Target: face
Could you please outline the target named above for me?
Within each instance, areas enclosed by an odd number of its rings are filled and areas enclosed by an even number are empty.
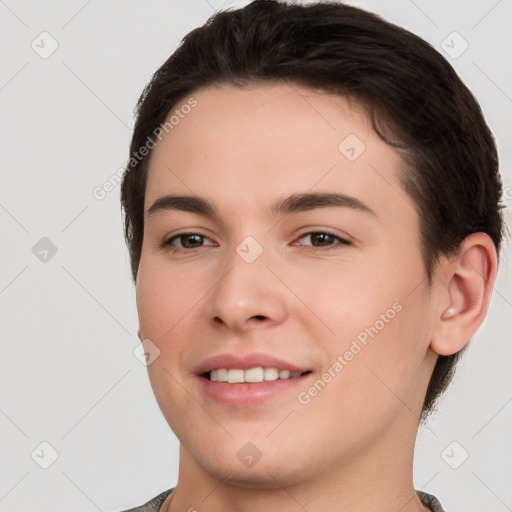
[[[343,98],[283,84],[270,84],[241,89],[229,86],[202,89],[192,94],[197,102],[157,144],[151,157],[146,192],[144,237],[137,284],[137,300],[141,339],[149,339],[161,352],[148,367],[151,384],[162,412],[181,443],[183,461],[198,471],[245,486],[288,484],[341,471],[372,453],[401,450],[395,439],[414,441],[421,404],[433,365],[429,355],[431,303],[420,248],[418,214],[399,182],[402,163],[398,154],[374,133],[363,109]]]

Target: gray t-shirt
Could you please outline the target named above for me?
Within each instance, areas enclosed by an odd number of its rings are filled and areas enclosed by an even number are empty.
[[[138,507],[130,509],[123,512],[158,512],[161,506],[167,497],[173,490],[173,487],[163,492],[148,502]],[[425,493],[421,491],[417,491],[419,498],[425,506],[429,507],[432,512],[444,512],[444,510],[435,496]]]

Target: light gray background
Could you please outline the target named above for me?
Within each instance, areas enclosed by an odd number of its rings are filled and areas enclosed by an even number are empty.
[[[177,483],[178,444],[155,403],[145,368],[132,352],[138,344],[135,297],[123,235],[118,186],[101,201],[93,197],[93,190],[106,182],[127,161],[133,108],[144,85],[185,34],[223,5],[246,5],[247,1],[196,0],[178,1],[40,1],[0,0],[0,409],[0,512],[114,511],[139,504]],[[419,434],[415,465],[415,487],[438,495],[449,512],[512,511],[512,371],[512,302],[509,245],[505,245],[490,312],[461,366],[454,384],[440,404],[439,412]],[[498,140],[508,207],[512,204],[511,144],[512,122],[512,1],[471,1],[421,0],[351,1],[419,34],[446,55],[478,99]],[[42,263],[31,250],[45,236],[57,247],[57,254]],[[441,49],[444,40],[457,53],[465,42],[451,32],[457,31],[470,47],[454,60]],[[51,50],[52,39],[39,35],[45,30],[58,44],[57,50],[44,60],[31,46],[33,41],[39,52]],[[46,470],[39,466],[51,462],[54,449],[59,456]]]

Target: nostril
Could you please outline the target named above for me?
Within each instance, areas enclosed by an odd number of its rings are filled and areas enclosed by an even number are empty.
[[[254,318],[258,320],[264,320],[266,317],[262,315],[256,315],[251,318]]]

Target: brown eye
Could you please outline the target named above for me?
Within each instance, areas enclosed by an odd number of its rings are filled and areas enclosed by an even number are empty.
[[[208,239],[206,236],[195,233],[183,233],[176,235],[163,243],[164,247],[171,246],[183,249],[193,249],[198,248],[203,246],[203,242]],[[205,244],[208,245],[214,245],[212,244]]]
[[[327,232],[312,232],[304,234],[299,239],[305,239],[309,238],[310,244],[301,244],[306,246],[310,245],[313,247],[321,249],[323,248],[328,249],[334,248],[338,245],[350,245],[350,242],[335,235],[331,233]],[[335,242],[339,242],[337,245]]]

